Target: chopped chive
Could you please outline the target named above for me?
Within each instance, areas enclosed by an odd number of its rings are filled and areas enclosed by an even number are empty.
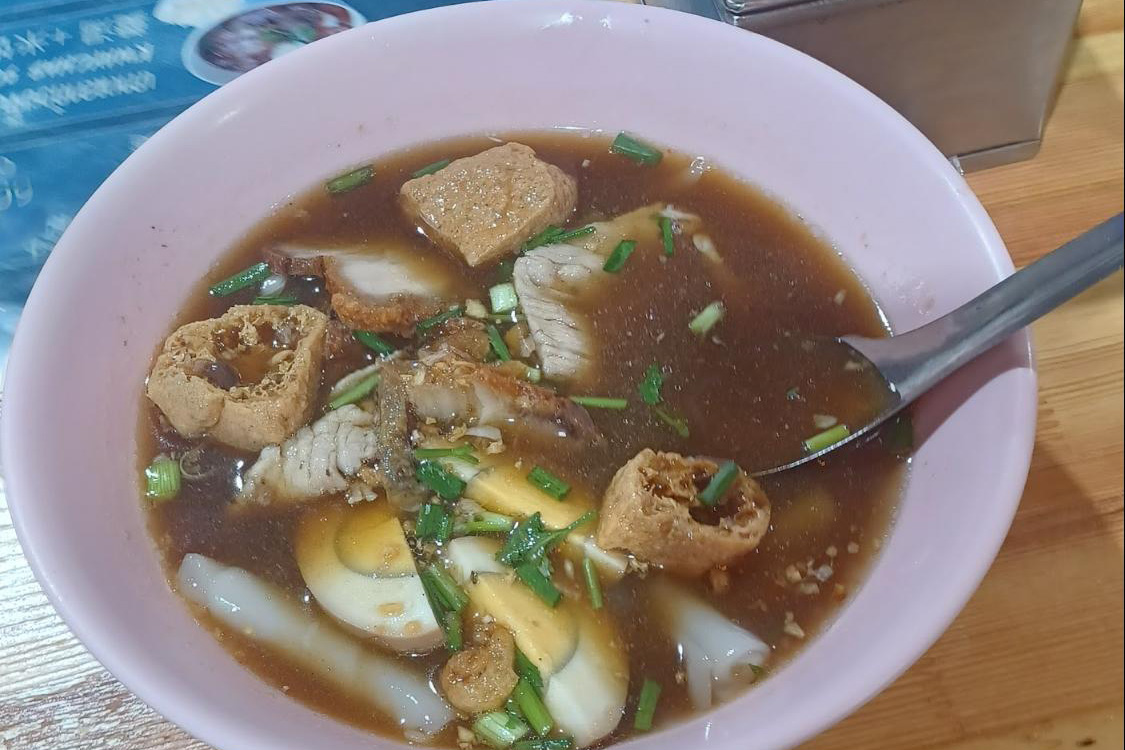
[[[513,691],[512,696],[522,715],[534,731],[542,737],[548,734],[554,728],[554,721],[547,708],[543,703],[535,687],[530,684],[527,680],[521,677]]]
[[[662,152],[655,148],[621,131],[616,137],[610,146],[610,152],[620,155],[647,166],[654,166],[662,160]]]
[[[445,158],[426,165],[412,173],[411,178],[417,178],[432,174],[433,174],[443,169],[450,164],[452,160],[448,158]]]
[[[553,244],[555,239],[565,231],[555,225],[550,225],[525,242],[522,248],[524,252],[531,250],[544,245]]]
[[[664,254],[672,257],[675,253],[672,219],[666,216],[659,216],[658,220],[661,236]]]
[[[725,307],[721,302],[715,301],[706,306],[703,310],[694,317],[689,324],[689,329],[697,335],[704,336],[721,320],[725,313]]]
[[[570,400],[575,403],[587,407],[620,410],[627,408],[628,404],[627,399],[621,398],[590,396],[571,396]]]
[[[588,235],[593,234],[596,230],[593,225],[588,225],[583,227],[558,234],[552,238],[552,244],[557,244]]]
[[[374,168],[370,164],[338,176],[326,182],[325,187],[328,193],[335,195],[345,193],[360,187],[370,182],[374,176]]]
[[[356,403],[365,397],[373,391],[380,381],[380,377],[378,373],[372,373],[361,380],[328,402],[328,409],[334,410],[345,405]]]
[[[638,386],[638,391],[644,403],[651,406],[659,404],[662,400],[661,390],[664,383],[665,377],[660,366],[656,364],[652,364],[646,370],[642,380]]]
[[[514,522],[512,518],[500,514],[488,512],[477,512],[465,521],[454,521],[453,536],[469,536],[482,534],[507,533],[513,528]]]
[[[418,322],[415,326],[416,333],[423,334],[448,320],[462,316],[464,311],[462,307],[456,306],[436,315],[424,319]]]
[[[517,741],[511,746],[511,750],[574,750],[575,746],[573,738],[567,737],[551,737]]]
[[[259,262],[209,287],[209,295],[217,297],[223,297],[257,284],[270,276],[272,272],[268,264],[264,262]]]
[[[560,478],[540,466],[534,466],[527,476],[527,480],[543,492],[557,500],[562,500],[570,492],[570,485]]]
[[[445,640],[447,648],[451,651],[460,651],[463,646],[463,631],[461,614],[456,611],[447,611],[442,618],[442,623],[445,634]]]
[[[632,240],[622,240],[616,246],[606,261],[603,267],[604,271],[610,273],[616,273],[620,271],[635,249],[637,242]]]
[[[452,533],[453,519],[448,510],[441,503],[428,503],[421,506],[415,528],[415,534],[420,541],[432,541],[442,543],[449,541]]]
[[[420,574],[425,585],[432,589],[439,603],[445,611],[461,611],[468,602],[468,596],[439,563],[431,563],[421,568]]]
[[[645,679],[638,700],[634,721],[634,729],[641,731],[647,731],[652,728],[656,708],[662,689],[659,683],[650,679]]]
[[[445,448],[414,448],[413,453],[415,458],[421,460],[437,458],[452,458],[459,459],[471,464],[479,464],[479,459],[473,454],[473,449],[471,445],[461,445]]]
[[[591,606],[596,610],[602,608],[604,602],[602,590],[599,577],[595,566],[589,557],[584,557],[582,564],[583,573],[590,598]]]
[[[489,290],[489,294],[492,312],[496,314],[509,312],[516,309],[518,305],[518,298],[514,285],[509,282],[493,285]]]
[[[444,500],[453,500],[459,498],[465,489],[465,482],[458,477],[449,472],[436,461],[424,460],[418,464],[415,474],[418,481],[427,487]]]
[[[479,716],[472,725],[472,731],[477,737],[496,750],[504,750],[512,746],[514,742],[522,738],[530,731],[528,726],[517,717],[502,711],[494,711]]]
[[[728,460],[723,463],[712,477],[703,491],[699,493],[698,498],[705,505],[713,507],[721,500],[739,474],[740,469],[736,463]]]
[[[486,333],[492,349],[500,361],[510,361],[512,358],[509,350],[501,335],[495,325],[490,324],[486,328]]]
[[[515,670],[520,677],[524,679],[534,688],[538,691],[542,690],[544,684],[541,674],[536,666],[522,651],[517,648],[515,654],[514,664]]]
[[[353,332],[353,337],[365,346],[381,356],[387,356],[391,354],[395,351],[395,347],[373,332],[357,330]]]
[[[181,474],[178,462],[167,457],[157,457],[144,471],[146,488],[145,493],[146,498],[156,501],[170,500],[177,496],[181,487]]]
[[[280,295],[276,296],[259,296],[254,298],[251,304],[258,305],[268,305],[291,306],[299,304],[299,299],[291,295]]]
[[[537,565],[530,563],[524,563],[516,566],[515,571],[518,577],[541,599],[551,607],[555,607],[561,598],[562,594],[545,573]]]
[[[657,406],[652,406],[652,410],[661,420],[675,431],[680,437],[685,438],[689,437],[690,433],[689,426],[685,418],[672,414]]]
[[[803,446],[806,452],[813,453],[828,447],[848,437],[850,433],[849,428],[843,424],[838,424],[803,441]]]

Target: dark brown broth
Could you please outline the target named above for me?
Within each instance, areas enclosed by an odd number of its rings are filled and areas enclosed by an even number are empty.
[[[716,170],[688,181],[689,157],[669,153],[658,167],[645,169],[608,153],[605,138],[539,133],[511,135],[579,179],[579,208],[572,225],[613,216],[659,200],[698,214],[724,261],[718,269],[682,236],[672,258],[642,243],[619,275],[609,278],[589,309],[600,345],[596,374],[570,392],[630,398],[626,411],[590,411],[608,440],[597,454],[515,440],[508,451],[546,466],[599,497],[617,468],[644,447],[734,459],[746,468],[761,468],[795,457],[801,440],[819,431],[813,415],[826,414],[855,425],[870,410],[875,394],[865,373],[847,371],[843,357],[801,345],[803,341],[848,333],[883,335],[879,312],[861,284],[825,243],[768,197]],[[853,592],[886,532],[903,479],[903,461],[878,439],[826,462],[762,480],[773,507],[771,530],[759,548],[729,570],[730,590],[716,597],[705,578],[697,587],[716,607],[775,647],[772,670],[805,642],[782,632],[788,616],[811,637]],[[487,287],[496,280],[495,268],[466,270],[417,234],[400,216],[394,196],[413,170],[434,161],[478,152],[495,144],[480,136],[436,144],[377,161],[374,181],[352,193],[330,197],[319,187],[285,205],[241,242],[202,284],[178,323],[216,316],[232,304],[249,302],[251,289],[220,301],[206,296],[205,286],[259,260],[263,249],[274,243],[374,243],[389,236],[407,242],[430,261],[458,271],[464,295],[487,300]],[[179,499],[154,507],[151,525],[171,577],[185,553],[199,552],[258,574],[309,601],[289,546],[295,512],[264,513],[233,520],[225,514],[233,474],[254,456],[220,448],[207,454],[216,472],[206,480],[186,483]],[[691,712],[671,641],[649,617],[643,578],[629,577],[608,592],[609,606],[629,647],[632,704],[644,677],[663,684],[658,724]],[[321,711],[384,734],[397,736],[397,728],[381,715],[242,636],[209,623],[233,654],[266,680]],[[646,367],[655,362],[669,374],[663,392],[669,409],[687,420],[691,437],[681,439],[639,402],[635,389]],[[786,578],[787,567],[830,564],[834,572],[817,594],[800,593]],[[149,456],[161,451],[183,451],[190,444],[162,430],[154,408],[142,428]],[[727,317],[702,341],[686,325],[706,303],[724,301]],[[286,293],[326,310],[327,301],[317,279],[291,280]],[[326,366],[325,384],[372,359],[357,346],[353,354]],[[632,720],[627,717],[604,745],[628,735]],[[419,658],[432,670],[445,660],[440,652]],[[452,726],[441,738],[445,745],[456,744]]]

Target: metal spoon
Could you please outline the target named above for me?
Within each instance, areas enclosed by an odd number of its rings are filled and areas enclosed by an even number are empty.
[[[845,445],[857,442],[872,434],[881,425],[946,377],[998,344],[1011,334],[1041,317],[1123,266],[1123,217],[1119,213],[997,284],[961,307],[917,329],[887,338],[845,336],[835,340],[869,362],[878,371],[889,392],[887,403],[873,419],[838,442],[788,463],[752,473],[752,477],[770,475],[817,460]]]

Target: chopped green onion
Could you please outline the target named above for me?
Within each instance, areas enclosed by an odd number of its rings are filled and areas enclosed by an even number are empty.
[[[472,730],[477,737],[496,750],[502,750],[511,747],[513,743],[522,738],[530,731],[528,726],[518,718],[500,710],[480,715],[473,723]]]
[[[524,374],[525,379],[532,383],[539,383],[542,379],[542,371],[537,368],[528,366]]]
[[[380,377],[378,373],[372,373],[361,380],[328,402],[328,409],[334,410],[348,404],[352,404],[358,402],[372,392],[380,381]]]
[[[453,518],[447,509],[440,503],[428,503],[421,506],[415,528],[415,534],[420,541],[448,542],[451,537],[453,524]]]
[[[571,396],[570,400],[577,404],[588,407],[621,410],[627,408],[628,404],[627,399],[621,398],[590,396]]]
[[[365,346],[381,356],[387,356],[392,354],[396,348],[372,331],[353,331],[353,337]]]
[[[460,651],[463,646],[463,631],[461,614],[456,611],[447,611],[442,619],[442,623],[447,647],[450,651]]]
[[[624,132],[620,132],[610,146],[610,152],[624,156],[640,164],[651,166],[658,164],[662,158],[662,152],[655,148],[641,141],[630,136]]]
[[[589,594],[591,605],[595,610],[602,608],[604,602],[602,590],[596,567],[589,557],[584,557],[582,564],[583,573]]]
[[[272,272],[268,264],[264,262],[259,262],[209,287],[209,295],[217,297],[223,297],[257,284],[270,276]]]
[[[513,692],[512,696],[522,715],[535,732],[542,737],[548,734],[554,728],[554,721],[547,708],[543,703],[535,687],[524,678],[520,678]]]
[[[721,302],[716,301],[709,304],[699,313],[693,318],[689,324],[689,329],[697,335],[704,336],[721,320],[725,313],[725,308]]]
[[[673,256],[675,253],[672,219],[666,216],[659,216],[658,221],[665,256]]]
[[[698,498],[705,505],[713,507],[720,501],[738,476],[740,469],[736,463],[728,460],[723,463],[712,477],[703,491],[699,493]]]
[[[433,174],[443,169],[451,163],[451,159],[445,158],[429,164],[412,173],[411,178],[418,178],[428,175]]]
[[[525,252],[544,245],[552,244],[557,236],[562,235],[564,230],[555,225],[550,225],[543,230],[526,241],[522,247],[522,251]]]
[[[756,678],[762,678],[766,673],[766,669],[762,666],[751,664],[749,664],[751,671]]]
[[[910,453],[914,446],[914,437],[912,421],[909,413],[901,413],[886,424],[881,433],[881,441],[892,453],[903,455]]]
[[[645,679],[639,697],[634,720],[634,729],[641,731],[649,731],[652,727],[657,703],[662,690],[659,683],[650,679]]]
[[[174,499],[178,494],[181,487],[181,474],[178,462],[167,457],[157,457],[144,471],[146,488],[145,495],[148,499],[160,501]]]
[[[562,594],[540,567],[531,563],[524,563],[516,566],[515,571],[520,580],[524,582],[532,591],[551,607],[555,607],[561,598]]]
[[[468,536],[481,534],[504,533],[510,532],[514,526],[514,522],[512,518],[500,514],[483,511],[474,513],[471,517],[463,521],[455,521],[453,529],[454,536]]]
[[[813,453],[828,447],[848,437],[850,433],[849,428],[843,424],[838,424],[803,441],[803,446],[806,452]]]
[[[415,458],[421,460],[437,458],[452,458],[459,459],[471,464],[478,464],[479,460],[473,453],[473,447],[467,444],[445,448],[414,448],[413,453]]]
[[[511,750],[574,750],[575,746],[573,738],[567,737],[553,737],[551,738],[541,738],[517,741],[511,746]]]
[[[637,242],[632,240],[621,240],[610,254],[603,267],[604,272],[615,273],[619,272],[635,249]]]
[[[280,295],[276,296],[259,296],[254,298],[251,304],[258,305],[268,305],[291,306],[299,304],[299,299],[291,295]]]
[[[688,423],[683,417],[672,414],[657,406],[652,406],[652,410],[663,422],[674,430],[680,437],[685,438],[689,437],[690,431]]]
[[[460,497],[465,488],[465,482],[458,477],[449,472],[437,462],[427,460],[419,463],[416,469],[416,478],[423,484],[444,500],[454,500]]]
[[[570,485],[566,482],[540,466],[534,466],[527,476],[527,480],[543,492],[557,500],[562,500],[570,492]]]
[[[542,690],[544,683],[541,674],[536,666],[522,651],[517,648],[515,654],[514,664],[515,670],[520,677],[525,680],[534,688],[538,691]]]
[[[496,314],[509,312],[516,309],[518,305],[518,297],[514,286],[511,282],[497,284],[489,289],[489,294],[492,310]]]
[[[665,377],[660,366],[656,364],[652,364],[646,370],[643,378],[638,387],[638,391],[644,403],[651,406],[655,406],[662,401],[662,396],[661,392]]]
[[[325,187],[328,193],[335,195],[348,192],[369,183],[374,178],[374,169],[372,165],[367,165],[336,177],[326,182]]]
[[[486,333],[492,349],[500,361],[510,361],[512,358],[509,350],[501,335],[495,325],[490,324],[486,328]]]
[[[421,568],[420,574],[424,584],[434,592],[439,603],[445,611],[461,611],[468,602],[468,596],[439,563],[431,563]]]
[[[415,327],[416,332],[420,334],[426,333],[431,329],[451,319],[463,316],[463,308],[456,306],[436,315],[424,319],[418,322]]]
[[[593,234],[596,230],[593,225],[588,225],[583,227],[561,233],[554,236],[551,240],[552,244],[557,244],[588,235]]]

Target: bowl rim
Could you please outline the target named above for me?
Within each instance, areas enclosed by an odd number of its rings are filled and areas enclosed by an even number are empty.
[[[38,552],[33,531],[19,499],[33,495],[34,477],[20,472],[19,425],[33,416],[19,396],[36,377],[33,369],[36,320],[52,303],[52,288],[62,276],[64,262],[80,250],[78,243],[71,242],[48,258],[25,305],[10,350],[5,387],[9,395],[0,424],[0,443],[12,521],[27,561],[55,610],[93,656],[137,697],[189,733],[218,747],[237,747],[240,740],[254,741],[239,721],[200,721],[202,702],[164,695],[146,688],[148,666],[123,660],[112,646],[113,633],[87,627],[81,612],[69,604],[65,590],[57,585],[50,561]],[[956,596],[951,594],[930,619],[895,641],[893,649],[882,649],[850,689],[808,711],[803,725],[789,727],[770,747],[790,747],[823,731],[860,707],[906,671],[947,629],[978,587],[1000,549],[1019,503],[1030,465],[1038,402],[1030,333],[1026,329],[1013,337],[1028,375],[1016,382],[1012,399],[1016,405],[1007,470],[994,489],[986,533],[971,559],[954,570]],[[872,93],[840,73],[798,51],[765,37],[758,41],[781,48],[776,52],[800,58],[818,74],[899,123],[905,137],[915,140],[921,166],[946,171],[965,212],[998,275],[1008,275],[1014,268],[1003,242],[979,200],[949,162],[916,128]],[[235,102],[244,88],[286,75],[287,66],[304,64],[300,52],[251,70],[201,99],[154,134],[100,186],[77,215],[96,214],[128,174],[144,168],[147,155],[174,146],[196,126]],[[541,13],[553,7],[565,12],[605,12],[606,0],[545,0],[538,2],[487,0],[428,9],[379,20],[380,34],[431,23],[453,23],[462,14],[499,14]],[[745,35],[749,32],[716,21],[659,7],[614,3],[613,13],[657,15],[682,26],[685,33]],[[326,38],[316,46],[324,52],[354,35],[372,32],[365,24]],[[630,739],[614,747],[637,748],[686,724],[680,722],[649,738]],[[740,745],[736,740],[724,743],[707,742],[709,747],[733,750]]]

